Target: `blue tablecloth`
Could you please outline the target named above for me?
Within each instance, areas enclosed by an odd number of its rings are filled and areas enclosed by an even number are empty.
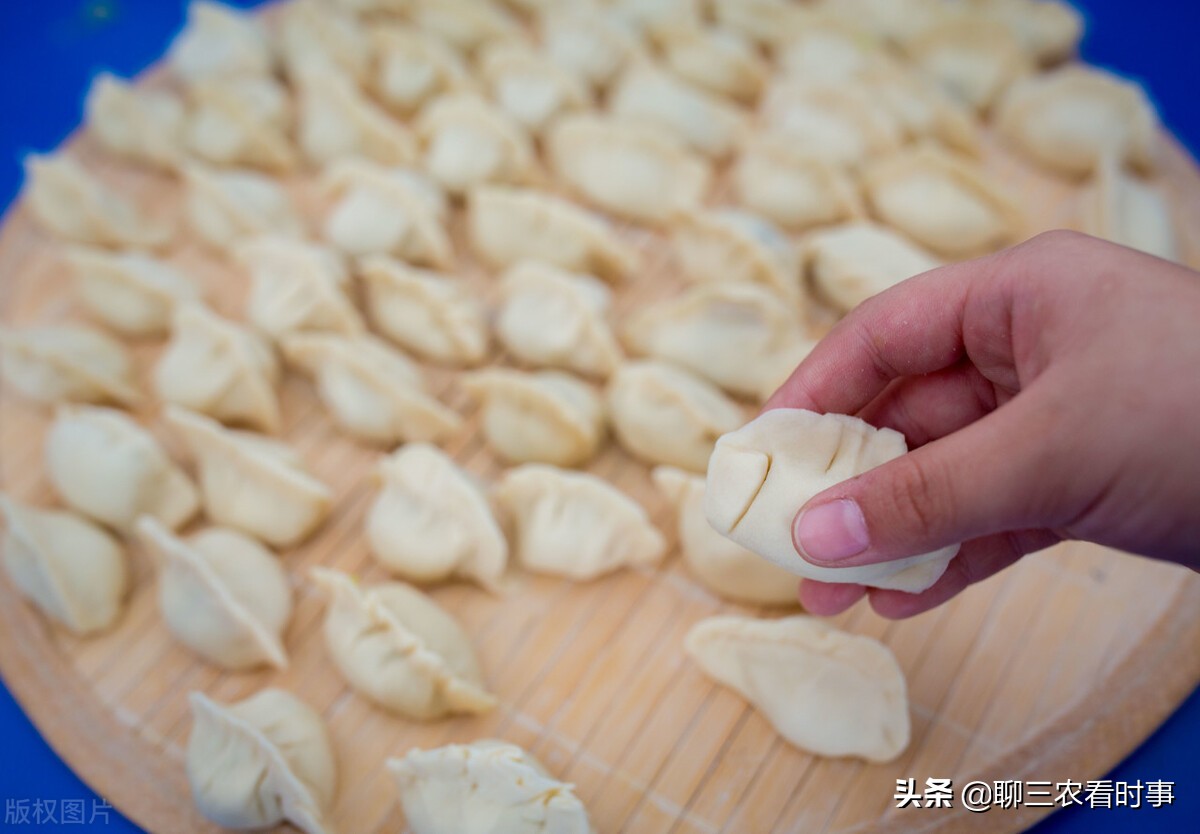
[[[7,206],[20,186],[19,158],[27,151],[53,149],[79,122],[82,97],[92,74],[101,68],[131,76],[160,55],[183,20],[182,0],[5,0],[0,5],[0,207]],[[1133,3],[1090,0],[1076,3],[1088,16],[1089,28],[1083,51],[1086,59],[1140,80],[1150,91],[1167,126],[1200,157],[1200,109],[1195,100],[1200,73],[1194,38],[1200,30],[1200,3],[1184,0]],[[111,811],[56,757],[5,690],[0,686],[0,799],[7,813],[0,830],[138,832],[138,828]],[[1175,781],[1175,804],[1160,809],[1120,810],[1073,809],[1056,814],[1034,830],[1041,834],[1115,834],[1119,832],[1194,832],[1200,829],[1196,747],[1200,742],[1200,693],[1193,694],[1169,721],[1111,774],[1113,781]],[[54,802],[54,818],[62,820],[63,800],[93,821],[90,825],[13,823],[24,808],[32,821],[35,804],[40,800],[43,820]],[[1074,774],[1045,774],[1046,778],[1068,778]],[[937,814],[936,809],[921,809],[913,814]],[[235,0],[234,5],[256,5],[248,0]]]

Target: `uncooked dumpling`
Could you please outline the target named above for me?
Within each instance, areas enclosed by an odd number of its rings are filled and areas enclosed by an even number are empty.
[[[287,445],[250,432],[230,430],[207,418],[169,405],[164,414],[165,421],[185,442],[197,464],[205,513],[215,523],[248,533],[274,547],[287,547],[303,540],[319,526],[329,512],[333,497],[328,487],[305,472],[298,455]]]
[[[625,72],[617,82],[609,98],[609,109],[616,118],[648,124],[664,129],[694,150],[712,158],[722,158],[731,153],[744,130],[745,117],[739,109],[716,96],[694,87],[667,72],[648,63],[638,63]]]
[[[165,169],[172,169],[179,162],[183,145],[185,110],[181,101],[170,93],[138,89],[131,83],[106,72],[101,72],[94,77],[85,100],[85,116],[88,128],[106,149],[130,160]]]
[[[1042,64],[1052,64],[1066,59],[1075,54],[1084,31],[1084,21],[1080,12],[1071,4],[1062,0],[992,0],[970,8],[971,13],[982,15],[983,19],[1003,24],[1013,33],[1025,51]]]
[[[843,632],[816,618],[797,615],[772,621],[734,616],[709,617],[693,626],[685,640],[685,649],[707,675],[738,692],[762,712],[784,739],[803,750],[825,756],[854,756],[873,762],[887,762],[896,758],[909,745],[910,727],[905,679],[890,649],[873,638]]]
[[[919,71],[938,83],[953,97],[979,111],[986,111],[1011,84],[1032,69],[1028,58],[1014,35],[1004,27],[978,17],[964,17],[949,20],[931,27],[906,44],[905,49]]]
[[[453,744],[431,750],[411,749],[401,758],[388,759],[387,766],[396,781],[406,821],[413,834],[593,834],[585,808],[571,785],[552,778],[535,758],[516,745],[486,738],[467,745]]]
[[[728,538],[800,576],[822,582],[858,584],[918,593],[935,584],[960,546],[953,545],[934,552],[878,564],[844,568],[815,566],[798,555],[792,535],[794,517],[806,501],[826,489],[907,453],[904,436],[890,429],[877,429],[854,417],[782,408],[767,411],[745,426],[719,439],[708,466],[705,512],[712,527]]]
[[[590,91],[583,81],[531,46],[511,41],[502,41],[490,45],[483,50],[478,63],[480,75],[486,81],[497,104],[526,130],[537,133],[544,129],[551,120],[565,112],[583,109],[591,104]]]
[[[572,375],[556,371],[525,372],[504,368],[491,368],[462,376],[461,382],[465,390],[483,405],[482,431],[489,444],[503,459],[514,462],[536,461],[563,466],[578,465],[592,458],[598,450],[604,437],[604,415],[601,400],[592,387]]]
[[[636,31],[648,36],[675,29],[697,28],[702,22],[701,0],[614,0],[611,4],[613,15],[624,21]]]
[[[726,30],[689,27],[664,31],[657,37],[666,65],[679,77],[708,91],[747,103],[752,102],[757,98],[769,76],[766,64],[750,43],[736,34]]]
[[[246,170],[219,171],[190,162],[183,167],[184,182],[187,188],[186,206],[190,222],[197,235],[216,249],[231,253],[235,246],[244,239],[265,235],[301,238],[304,232],[303,224],[287,193],[274,178]]]
[[[409,585],[393,581],[363,588],[346,573],[318,567],[311,570],[313,581],[329,596],[323,629],[328,652],[342,675],[353,688],[383,708],[425,721],[453,714],[480,714],[494,709],[497,700],[484,688],[482,676],[471,642],[456,621],[427,596]]]
[[[350,78],[332,73],[304,75],[298,83],[299,111],[298,139],[300,147],[311,162],[317,165],[326,165],[338,159],[361,157],[386,165],[402,165],[414,162],[417,156],[416,140],[409,130],[361,93]]]
[[[193,723],[187,746],[186,767],[193,797],[200,812],[221,826],[234,829],[265,829],[286,821],[307,834],[334,834],[328,815],[334,799],[336,783],[335,759],[321,715],[290,693],[272,687],[231,705],[218,704],[196,690],[189,694]]]
[[[861,165],[870,158],[899,149],[904,137],[900,124],[882,102],[857,85],[784,80],[772,86],[765,95],[761,106],[763,122],[770,131],[781,133],[789,140],[794,151],[837,165],[849,167]]]
[[[158,597],[160,610],[170,632],[182,643],[212,664],[237,672],[267,665],[283,670],[289,664],[281,636],[292,614],[292,591],[285,571],[275,556],[255,540],[229,528],[209,527],[183,540],[152,518],[144,517],[137,522],[138,536],[156,557],[159,569]]]
[[[122,411],[95,407],[64,407],[59,410],[46,436],[46,472],[56,491],[70,508],[122,532],[129,533],[138,517],[150,516],[173,529],[182,526],[198,512],[200,502],[196,488],[180,467],[168,457],[153,436]]]
[[[180,304],[198,300],[201,293],[195,284],[174,267],[155,257],[138,252],[115,253],[101,248],[74,246],[64,250],[64,258],[71,268],[74,287],[79,299],[93,314],[107,325],[125,334],[137,336],[161,334],[169,330],[175,307]]]
[[[367,75],[371,54],[371,44],[366,28],[356,16],[342,11],[321,0],[292,0],[279,9],[278,40],[282,62],[291,80],[299,82],[315,76],[328,75],[344,76],[357,83],[361,83]]]
[[[220,3],[203,0],[194,0],[188,5],[186,25],[168,49],[167,59],[172,71],[186,82],[190,83],[216,76],[240,76],[266,74],[270,72],[273,64],[269,42],[266,33],[256,19],[250,14]]]
[[[364,325],[358,312],[347,295],[349,276],[344,263],[337,253],[325,247],[280,237],[264,237],[251,240],[237,247],[237,260],[250,272],[251,286],[247,304],[247,318],[259,330],[276,340],[290,334],[302,332],[327,332],[351,335],[363,332]]]
[[[297,165],[298,155],[288,135],[294,118],[289,92],[281,83],[269,76],[212,78],[192,85],[187,89],[191,105],[186,127],[186,137],[189,150],[206,161],[217,165],[246,166],[277,173],[287,173]]]
[[[948,148],[973,156],[979,156],[981,145],[981,127],[975,111],[955,100],[940,87],[929,83],[923,76],[897,61],[880,61],[859,75],[859,87],[874,99],[899,125],[906,136],[915,141],[935,140]]]
[[[423,165],[426,171],[452,194],[461,195],[472,187],[484,183],[518,183],[528,179],[535,163],[532,145],[520,126],[508,114],[473,94],[461,93],[438,98],[424,109],[416,123],[416,129],[424,145]]]
[[[868,70],[883,59],[882,39],[859,26],[832,16],[822,16],[819,11],[781,41],[774,50],[780,67],[785,76],[805,81],[816,81],[824,83],[846,83]]]
[[[638,39],[632,29],[605,9],[579,4],[552,4],[539,18],[542,43],[547,55],[560,66],[591,83],[595,87],[603,87],[618,73],[625,63],[638,49]]]
[[[508,39],[517,39],[521,37],[520,23],[500,7],[489,0],[414,0],[408,14],[421,32],[439,37],[462,52],[468,52],[487,42]]]
[[[699,283],[742,282],[766,286],[797,306],[802,298],[797,254],[790,240],[768,221],[751,213],[735,209],[723,208],[714,210],[682,212],[676,219],[672,228],[671,243],[686,279]]]
[[[715,441],[720,436],[739,427],[744,421],[742,409],[709,382],[673,365],[650,360],[623,364],[610,381],[607,390],[607,404],[615,435],[623,447],[639,458],[652,463],[666,463],[704,473]]]
[[[1116,161],[1110,159],[1101,162],[1092,183],[1082,192],[1082,231],[1170,260],[1181,260],[1174,220],[1169,203],[1159,187],[1125,173]]]
[[[733,187],[741,204],[784,227],[797,230],[816,225],[846,220],[862,215],[863,209],[856,185],[849,174],[833,163],[796,148],[789,136],[779,133],[765,133],[754,137],[743,147],[733,169]]]
[[[469,89],[473,83],[467,65],[454,50],[439,40],[410,27],[389,25],[373,27],[370,33],[375,57],[370,86],[377,97],[390,108],[404,114],[411,113],[436,96]]]
[[[326,333],[299,333],[283,337],[281,348],[288,360],[315,376],[320,397],[338,424],[357,437],[390,446],[404,441],[438,441],[456,432],[461,426],[462,418],[426,391],[421,369],[408,358],[377,338],[364,334],[349,336]]]
[[[800,246],[805,274],[823,298],[841,311],[849,311],[865,300],[906,279],[939,266],[939,261],[902,236],[883,226],[864,221],[817,231],[808,236]]]
[[[481,486],[446,454],[428,443],[410,443],[380,461],[376,471],[382,488],[367,514],[366,535],[373,554],[388,571],[415,582],[438,582],[454,576],[472,580],[490,589],[497,586],[507,564],[508,546]]]
[[[101,528],[70,512],[36,509],[25,505],[4,494],[0,494],[0,508],[7,528],[2,547],[4,566],[17,589],[47,616],[76,634],[87,635],[107,629],[120,614],[128,582],[128,572],[124,553],[116,540]]]
[[[59,324],[18,329],[0,328],[0,369],[4,380],[24,396],[37,402],[52,403],[68,401],[85,402],[113,402],[124,405],[136,403],[141,397],[134,385],[132,364],[123,346],[115,340],[93,329],[71,324]]]
[[[513,549],[521,564],[530,571],[560,576],[579,581],[590,580],[626,566],[649,566],[659,563],[666,550],[665,539],[652,523],[643,507],[603,479],[587,473],[575,472],[540,464],[526,464],[507,471],[494,488],[495,499],[514,529]]]
[[[770,45],[783,41],[799,27],[807,23],[808,15],[803,5],[786,0],[738,0],[738,2],[717,2],[711,4],[713,14],[717,22],[723,29],[734,32],[760,43]]]
[[[799,364],[803,361],[816,345],[817,341],[809,339],[801,339],[791,343],[788,347],[770,356],[761,367],[756,368],[754,376],[758,387],[753,397],[760,403],[764,403],[788,380]]]

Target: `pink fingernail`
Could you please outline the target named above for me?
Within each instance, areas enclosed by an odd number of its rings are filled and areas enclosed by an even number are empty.
[[[833,563],[852,557],[866,550],[870,543],[864,515],[856,502],[850,499],[838,499],[801,512],[794,523],[793,540],[797,550],[802,556],[815,563]]]

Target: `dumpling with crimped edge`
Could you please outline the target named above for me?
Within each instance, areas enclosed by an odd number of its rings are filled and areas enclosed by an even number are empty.
[[[407,825],[414,834],[595,834],[582,801],[576,796],[573,785],[555,780],[533,756],[514,744],[485,738],[468,744],[453,744],[427,751],[412,747],[402,758],[388,759],[386,764],[397,785]]]
[[[237,672],[267,666],[286,670],[288,660],[281,636],[292,615],[292,591],[285,571],[275,556],[257,541],[237,531],[211,526],[183,540],[149,515],[137,521],[137,536],[155,556],[159,569],[158,596],[160,611],[171,635],[211,664]]]
[[[174,310],[179,304],[200,300],[200,291],[196,284],[173,266],[156,257],[139,252],[114,252],[105,249],[81,246],[69,246],[63,251],[63,258],[70,267],[76,296],[89,311],[108,326],[124,334],[136,336],[155,335],[168,331]]]
[[[320,0],[293,0],[279,9],[277,40],[283,66],[289,78],[295,83],[320,75],[344,75],[358,84],[367,78],[371,56],[371,43],[366,26],[357,16]]]
[[[24,160],[26,179],[23,193],[34,216],[40,225],[55,236],[69,242],[110,247],[159,248],[169,244],[174,231],[168,222],[148,217],[123,195],[106,185],[72,159],[61,154],[42,156],[30,154]]]
[[[171,339],[154,369],[153,382],[156,393],[161,399],[230,423],[237,423],[272,432],[280,427],[280,413],[275,389],[280,377],[279,363],[270,345],[255,332],[236,322],[225,319],[197,302],[178,305],[174,316]]]
[[[214,522],[249,534],[274,547],[287,547],[303,541],[323,522],[332,505],[333,495],[328,487],[304,471],[301,460],[294,450],[285,444],[251,432],[226,429],[212,419],[169,405],[164,412],[164,421],[187,445],[197,465],[205,514]]]
[[[939,260],[904,237],[886,227],[871,222],[861,221],[815,231],[803,240],[800,247],[804,275],[820,297],[842,312],[847,312],[869,298],[908,278],[942,265]]]
[[[797,604],[798,579],[795,575],[722,536],[713,529],[705,517],[703,507],[705,488],[704,476],[661,464],[650,472],[655,486],[675,511],[677,532],[682,557],[690,573],[708,588],[722,598],[751,605],[793,606]]]
[[[461,52],[469,52],[490,41],[517,39],[521,37],[520,22],[501,7],[490,0],[414,0],[408,14],[420,31],[437,36]]]
[[[891,650],[871,637],[846,633],[817,618],[797,615],[770,621],[738,616],[712,616],[694,625],[685,638],[685,650],[707,675],[738,692],[766,717],[783,738],[800,749],[822,756],[851,756],[874,762],[891,762],[907,748],[911,734],[905,678]]]
[[[329,817],[337,786],[334,753],[321,715],[295,696],[280,689],[268,688],[234,704],[222,705],[197,690],[189,694],[193,722],[186,749],[186,768],[193,799],[202,814],[223,827],[235,829],[264,829],[287,821],[306,834],[334,834]]]
[[[605,418],[602,400],[591,386],[574,376],[557,371],[524,372],[506,368],[491,368],[464,375],[461,379],[462,386],[473,398],[482,403],[482,431],[490,447],[503,459],[513,462],[535,461],[564,466],[579,465],[592,458],[598,451],[604,439]]]
[[[857,24],[820,9],[805,16],[792,32],[785,34],[774,46],[773,51],[783,75],[803,81],[813,81],[825,83],[845,83],[851,81],[882,61],[886,61],[886,53],[882,37]]]
[[[324,237],[346,255],[357,256],[376,254],[393,255],[413,263],[446,269],[453,264],[454,254],[445,226],[447,208],[445,195],[437,184],[422,174],[408,169],[384,167],[362,160],[345,159],[335,162],[322,173],[321,182],[324,193],[335,201],[324,223]]]
[[[752,213],[734,208],[726,207],[712,210],[680,212],[671,228],[672,248],[687,280],[699,283],[727,282],[756,284],[767,287],[796,305],[802,298],[797,254],[792,242],[769,221]]]
[[[669,29],[658,34],[655,38],[662,52],[665,65],[675,74],[684,80],[710,92],[745,103],[751,103],[757,99],[769,76],[767,65],[751,44],[734,32],[722,29],[698,27],[693,28]]]
[[[639,51],[640,45],[635,32],[623,21],[604,9],[586,5],[556,4],[546,8],[537,18],[543,48],[550,59],[565,69],[586,80],[595,87],[604,87],[615,77],[629,59]]]
[[[123,344],[96,330],[73,324],[57,324],[14,329],[0,327],[0,369],[3,379],[25,397],[40,403],[75,402],[111,402],[123,405],[135,404],[142,398],[133,380],[133,367]]]
[[[488,498],[481,485],[440,449],[425,443],[410,443],[381,460],[375,470],[381,489],[367,513],[366,536],[374,557],[390,572],[414,582],[438,582],[456,577],[474,581],[489,589],[498,588],[508,561],[508,543],[494,516]]]
[[[387,24],[373,26],[369,32],[374,55],[369,84],[375,96],[388,107],[403,114],[410,114],[435,97],[471,89],[474,85],[468,66],[453,49],[441,41],[410,27]]]
[[[518,184],[531,178],[535,163],[533,147],[523,129],[505,112],[473,93],[460,93],[436,99],[423,109],[414,126],[424,145],[423,168],[451,194],[461,195],[472,187],[488,182]]]
[[[1127,174],[1115,160],[1110,158],[1101,162],[1093,179],[1081,194],[1081,229],[1087,233],[1173,261],[1180,261],[1180,251],[1175,221],[1170,205],[1160,187]]]
[[[724,536],[800,576],[822,582],[858,584],[918,593],[934,585],[960,547],[956,544],[934,552],[878,564],[844,568],[815,566],[797,554],[792,535],[793,521],[800,506],[825,489],[905,454],[908,449],[903,435],[890,429],[877,429],[855,417],[836,414],[819,414],[801,409],[779,408],[767,411],[744,426],[718,440],[707,470],[705,513],[712,527]]]
[[[298,165],[298,153],[288,135],[295,117],[287,89],[272,77],[244,77],[208,79],[190,86],[187,93],[191,106],[186,122],[185,135],[188,149],[203,160],[216,165],[252,167],[276,174],[286,174]]]
[[[851,175],[839,166],[795,147],[787,135],[779,133],[763,133],[752,138],[744,145],[733,167],[732,182],[737,199],[741,204],[788,229],[798,230],[817,225],[842,221],[861,216],[865,212],[856,183]]]
[[[762,120],[768,130],[780,133],[790,141],[794,150],[844,167],[856,167],[875,157],[899,149],[904,139],[903,131],[894,116],[875,98],[858,85],[784,80],[771,85],[764,97],[761,106]]]
[[[623,356],[608,320],[612,304],[612,293],[606,285],[590,275],[570,272],[554,266],[534,261],[525,261],[512,266],[501,277],[499,286],[500,302],[495,325],[498,339],[518,361],[532,366],[560,368],[589,376],[608,378]]]
[[[565,115],[547,133],[547,150],[551,166],[558,177],[593,206],[627,219],[647,223],[665,224],[679,211],[699,206],[710,186],[711,170],[707,162],[687,149],[683,143],[662,129],[643,124],[635,124],[593,114]]]
[[[498,186],[482,186],[472,190],[468,197],[468,233],[473,252],[493,268],[502,269],[527,260],[538,261],[572,271],[592,274],[615,283],[637,270],[639,259],[637,252],[618,237],[605,219],[564,199],[539,191]]]
[[[420,720],[431,720],[454,714],[482,714],[496,707],[496,698],[485,690],[478,661],[470,641],[457,622],[426,595],[405,583],[391,582],[364,587],[346,573],[316,566],[309,574],[328,599],[323,629],[327,650],[336,667],[353,689],[383,708]]]
[[[122,411],[98,407],[61,407],[46,435],[45,452],[46,473],[53,487],[68,507],[123,533],[129,533],[138,517],[151,516],[174,530],[195,516],[200,507],[199,495],[193,483],[184,472],[164,451],[152,435]]]
[[[972,17],[952,17],[925,30],[905,44],[904,49],[918,70],[941,85],[954,98],[982,112],[987,111],[1013,82],[1032,71],[1032,64],[1017,39],[1007,28],[983,19]]]
[[[1018,240],[1023,236],[1026,221],[1023,210],[993,177],[972,161],[932,146],[918,146],[874,161],[863,170],[862,181],[870,208],[878,218],[934,252],[947,257],[958,258],[994,250]]]
[[[288,194],[274,178],[247,170],[217,170],[195,163],[187,163],[181,168],[187,190],[185,202],[190,224],[198,236],[214,248],[231,254],[238,243],[246,239],[266,235],[300,238],[304,235],[303,223]]]
[[[138,89],[133,84],[107,72],[100,72],[93,79],[85,99],[84,107],[87,127],[107,150],[132,161],[170,170],[180,162],[184,141],[185,107],[175,95],[163,91]]]
[[[0,508],[6,527],[2,550],[4,566],[17,589],[48,617],[77,635],[89,635],[108,629],[120,615],[129,580],[125,554],[118,542],[100,527],[68,511],[35,509],[0,492]]]
[[[354,436],[371,442],[390,446],[401,442],[442,440],[458,431],[462,423],[460,416],[426,391],[422,372],[414,362],[382,341],[368,334],[342,335],[330,333],[299,333],[284,336],[281,343],[282,352],[289,361],[315,376],[319,395],[337,423]]]
[[[273,58],[267,33],[253,15],[221,3],[204,0],[194,0],[188,4],[186,25],[168,48],[167,62],[173,72],[188,84],[216,76],[243,76],[267,74],[273,69]]]
[[[664,463],[703,473],[717,438],[743,424],[743,410],[709,382],[677,366],[657,361],[635,361],[623,364],[610,380],[606,391],[608,411],[615,436],[624,448],[640,459],[652,463]]]
[[[359,261],[359,271],[365,284],[369,317],[380,333],[410,351],[426,359],[449,365],[468,366],[480,363],[487,356],[488,332],[486,310],[477,293],[460,279],[444,274],[416,268],[383,256],[368,256]]]
[[[519,561],[527,570],[582,581],[594,579],[624,567],[653,566],[661,560],[666,550],[666,542],[641,505],[600,477],[541,464],[525,464],[506,471],[494,488],[493,496],[512,531],[512,548]]]
[[[857,84],[896,120],[908,138],[915,141],[934,140],[950,149],[972,156],[979,156],[981,152],[981,126],[975,111],[956,101],[938,85],[931,84],[921,75],[897,61],[880,61],[858,75]]]
[[[326,165],[338,159],[362,157],[385,165],[406,165],[417,159],[417,142],[411,132],[363,94],[350,78],[332,73],[305,75],[297,84],[299,106],[298,143],[308,160],[317,166]]]
[[[591,92],[583,81],[529,45],[511,41],[499,41],[482,49],[478,62],[480,75],[486,81],[497,104],[524,129],[534,133],[540,132],[556,117],[563,113],[587,108],[591,103]]]

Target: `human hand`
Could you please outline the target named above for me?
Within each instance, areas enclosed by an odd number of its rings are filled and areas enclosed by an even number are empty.
[[[912,452],[816,495],[799,510],[792,533],[799,554],[815,565],[848,567],[915,555],[962,541],[963,547],[936,585],[919,594],[870,588],[870,604],[882,615],[899,619],[932,608],[1025,555],[1064,539],[1082,539],[1195,567],[1200,566],[1200,274],[1136,251],[1072,232],[1049,232],[1001,253],[929,271],[868,300],[845,317],[815,348],[765,406],[851,414],[904,433]],[[802,581],[799,595],[806,609],[820,615],[839,613],[869,592],[861,586]]]

